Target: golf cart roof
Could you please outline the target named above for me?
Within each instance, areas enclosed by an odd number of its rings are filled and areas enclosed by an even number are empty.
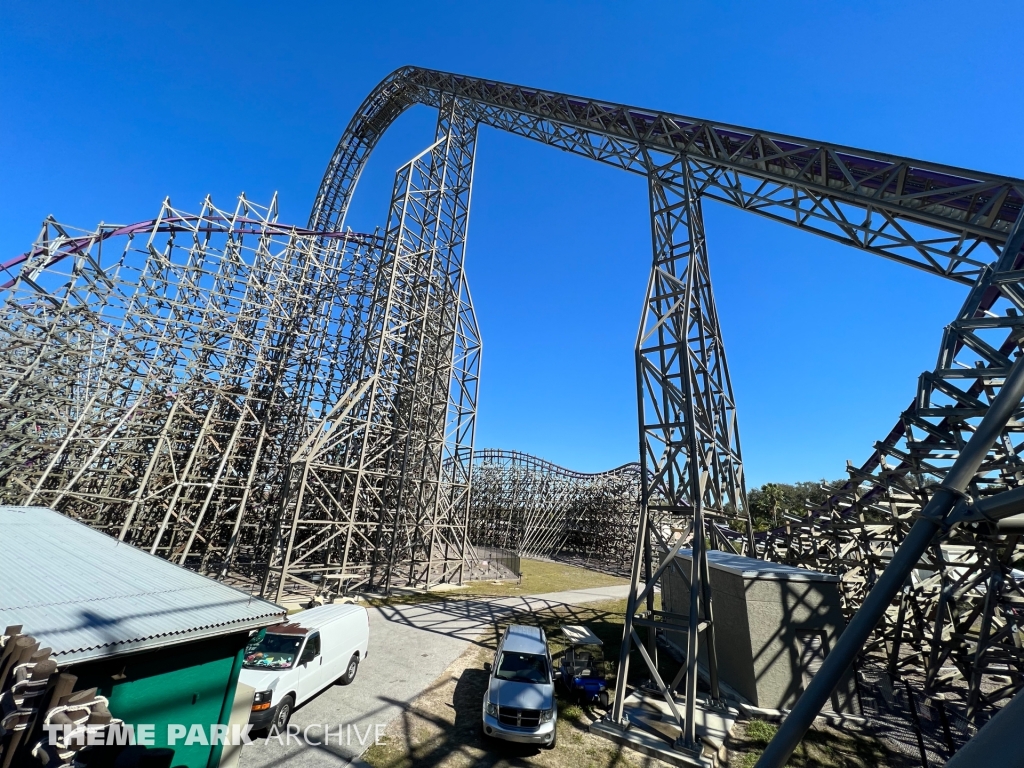
[[[598,637],[587,627],[580,625],[563,625],[561,628],[562,633],[568,639],[570,645],[603,645],[602,640]]]

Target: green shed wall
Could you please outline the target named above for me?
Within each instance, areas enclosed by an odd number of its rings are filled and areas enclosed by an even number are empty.
[[[180,724],[188,728],[194,723],[200,723],[208,738],[210,724],[227,724],[237,684],[242,655],[249,633],[244,632],[166,647],[158,650],[120,656],[73,665],[67,670],[79,678],[76,689],[95,687],[109,699],[109,708],[112,714],[130,724],[155,724],[154,747],[169,747],[176,753],[171,765],[191,768],[211,768],[219,763],[221,748],[200,744],[185,745],[182,737],[174,746],[168,743],[168,724]]]

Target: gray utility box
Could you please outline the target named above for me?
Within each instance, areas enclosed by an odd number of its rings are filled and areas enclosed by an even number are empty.
[[[755,706],[770,709],[790,709],[845,627],[841,610],[839,577],[831,575],[740,556],[720,551],[709,551],[708,555],[719,678]],[[668,567],[662,580],[662,602],[664,611],[688,617],[690,600],[689,580],[692,558],[690,550],[681,550],[676,561],[681,568]],[[835,712],[857,713],[855,682],[852,673],[847,673],[832,697],[831,708]],[[684,650],[686,646],[685,637],[679,632],[668,632],[668,639]],[[706,643],[700,642],[699,662],[707,669]]]

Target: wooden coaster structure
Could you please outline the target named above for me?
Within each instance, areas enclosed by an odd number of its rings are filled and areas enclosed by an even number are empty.
[[[332,272],[337,280],[368,278],[333,336],[307,333],[337,282],[321,279],[274,315],[281,332],[241,367],[260,383],[252,406],[219,375],[190,391],[160,380],[161,361],[187,314],[196,338],[204,338],[195,308],[215,306],[214,330],[227,339],[240,318],[216,278],[188,282],[189,302],[153,296],[154,333],[126,352],[108,319],[98,324],[88,310],[111,287],[107,271],[93,269],[91,250],[77,249],[72,291],[33,291],[48,267],[48,241],[4,268],[24,294],[6,298],[0,346],[0,401],[23,404],[0,413],[0,496],[76,509],[73,513],[183,563],[224,574],[236,565],[262,571],[264,593],[316,588],[317,578],[373,587],[458,581],[465,561],[480,345],[463,266],[478,126],[506,131],[645,178],[652,232],[651,271],[635,348],[641,495],[613,721],[627,733],[622,705],[632,648],[670,709],[683,751],[699,751],[695,728],[698,646],[708,655],[713,703],[718,700],[706,545],[840,573],[852,615],[953,465],[996,396],[1024,342],[1024,180],[668,112],[417,67],[403,67],[384,79],[358,108],[329,162],[305,230],[289,229],[308,251],[345,237],[344,222],[359,178],[376,144],[397,118],[416,104],[438,109],[435,142],[398,172],[383,244],[366,243],[357,267]],[[922,374],[916,397],[872,455],[825,505],[756,541],[751,537],[736,405],[713,290],[703,207],[709,200],[770,219],[966,287],[965,304],[943,332],[935,368]],[[919,676],[928,695],[961,701],[973,716],[995,707],[1024,684],[1021,587],[1012,567],[1023,555],[1019,526],[1003,520],[997,528],[962,526],[948,542],[926,551],[874,637],[893,673]],[[1011,418],[962,492],[978,502],[1024,483],[1020,420]],[[673,617],[654,610],[654,586],[687,544],[693,548],[689,617]],[[688,667],[667,685],[658,670],[657,634],[686,626]],[[116,376],[72,372],[67,364],[86,357],[115,361]],[[283,350],[312,338],[324,355],[292,359]],[[202,343],[190,363],[222,360],[222,346]],[[199,249],[218,212],[190,231]],[[264,462],[245,459],[257,444]],[[897,335],[881,348],[898,354]],[[259,279],[246,284],[275,297]],[[159,272],[162,253],[147,250]],[[156,365],[139,376],[140,359]],[[298,270],[321,260],[300,258]],[[139,431],[134,444],[119,435]]]
[[[100,731],[123,722],[112,716],[107,707],[107,700],[93,688],[75,691],[76,676],[58,671],[57,661],[51,657],[51,648],[39,648],[39,643],[30,635],[22,633],[22,626],[8,626],[0,639],[0,768],[19,768],[33,764],[48,768],[75,765],[75,756],[87,746],[85,735],[88,730]],[[47,725],[62,726],[60,735],[51,740],[46,729]],[[105,732],[99,735],[105,741]]]
[[[381,588],[459,580],[465,561],[464,549],[480,346],[471,301],[460,267],[459,233],[449,234],[446,260],[433,248],[438,211],[451,200],[434,195],[433,175],[464,142],[438,146],[404,167],[396,183],[391,224],[385,236],[316,232],[278,223],[275,200],[265,208],[240,197],[235,209],[219,209],[208,198],[197,215],[165,203],[154,220],[78,233],[49,218],[32,249],[2,266],[10,277],[0,288],[0,503],[50,506],[128,543],[213,577],[230,578],[277,600],[287,592],[314,592],[324,585]]]
[[[597,568],[628,572],[638,519],[640,484],[638,464],[633,463],[599,473],[576,472],[522,452],[482,448],[474,452],[473,491],[469,529],[470,541],[474,544],[506,549],[525,557],[560,558]]]

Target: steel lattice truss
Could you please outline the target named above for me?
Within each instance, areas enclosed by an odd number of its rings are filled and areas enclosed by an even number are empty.
[[[621,719],[630,648],[636,648],[675,715],[685,744],[695,749],[696,644],[706,643],[716,698],[713,615],[703,543],[841,572],[851,612],[977,424],[1020,350],[1024,287],[1024,181],[662,112],[429,70],[403,67],[384,80],[359,107],[328,166],[306,230],[278,230],[271,215],[206,211],[169,230],[176,211],[142,227],[157,244],[115,268],[101,247],[114,234],[98,232],[76,241],[46,232],[4,287],[3,355],[3,483],[7,498],[57,505],[168,556],[220,572],[263,559],[265,591],[314,586],[318,577],[377,586],[459,579],[465,557],[480,346],[463,268],[476,130],[484,124],[643,175],[648,179],[653,240],[652,271],[636,346],[641,466],[641,502],[631,567],[633,577],[613,719]],[[868,460],[824,507],[755,542],[750,534],[735,405],[713,295],[701,206],[707,199],[723,202],[969,286],[964,307],[944,333],[936,368],[922,375],[917,397]],[[1009,568],[1021,555],[1015,531],[958,530],[951,545],[936,550],[878,635],[895,671],[921,673],[929,696],[962,696],[972,711],[991,706],[1024,682],[1017,617],[1022,594]],[[385,241],[340,234],[357,180],[375,144],[396,118],[415,103],[439,109],[436,143],[398,172]],[[969,489],[978,498],[1021,482],[1020,420],[1013,420]],[[670,617],[653,610],[653,586],[687,543],[694,547],[690,617]],[[654,637],[667,623],[689,626],[689,661],[670,682],[661,679]],[[260,219],[254,238],[285,238],[284,258],[242,258],[233,222]],[[685,692],[687,716],[677,710],[670,688]],[[213,233],[229,241],[217,252],[207,245]]]
[[[327,230],[343,219],[358,175],[378,139],[401,113],[416,103],[438,106],[446,93],[472,106],[479,122],[646,176],[650,169],[645,151],[661,151],[688,159],[702,195],[787,223],[969,285],[993,259],[1019,216],[1024,196],[1024,184],[1021,180],[614,103],[409,66],[392,73],[363,102],[330,161],[309,224]]]
[[[711,545],[738,549],[751,540],[734,520],[744,518],[742,467],[734,409],[711,290],[699,204],[712,198],[972,287],[963,311],[945,333],[936,369],[922,377],[920,394],[847,488],[832,500],[826,514],[802,525],[807,535],[774,532],[769,554],[845,575],[851,611],[907,525],[951,463],[1002,382],[1012,355],[1019,354],[1019,311],[1024,308],[1020,227],[1024,188],[1021,180],[667,113],[471,77],[409,67],[394,72],[367,97],[345,132],[325,175],[310,221],[311,228],[335,229],[343,220],[358,176],[375,143],[399,115],[414,104],[435,105],[454,97],[481,123],[647,176],[651,193],[654,268],[637,349],[644,473],[643,518],[635,548],[634,583],[644,571],[654,580],[672,559],[665,556],[692,538],[695,527],[720,534]],[[932,594],[918,612],[896,607],[895,633],[910,642],[910,651],[896,656],[929,660],[930,693],[952,676],[979,678],[1013,669],[1007,690],[1019,687],[1018,630],[1012,604],[1018,589],[1007,568],[1019,555],[1016,537],[985,537],[961,531],[973,553],[952,566],[937,552],[932,566],[938,569],[919,589]],[[999,455],[994,452],[972,491],[981,496],[1018,483],[1017,423],[1010,423]],[[653,596],[637,587],[627,618],[627,639],[640,640],[630,626],[658,623],[640,604]],[[698,605],[701,580],[696,557],[691,606]],[[976,681],[966,695],[979,703],[984,697]],[[644,657],[656,683],[662,686],[653,658]],[[684,730],[684,741],[695,746],[692,725]],[[959,657],[959,672],[952,672],[952,658]]]
[[[364,334],[340,353],[350,375],[348,399],[325,420],[316,440],[296,455],[287,507],[281,518],[291,523],[284,549],[275,553],[267,578],[275,578],[278,599],[290,582],[311,587],[313,576],[342,580],[347,588],[365,583],[388,590],[393,584],[420,585],[462,580],[481,346],[463,265],[477,125],[452,101],[440,111],[435,144],[397,171],[382,259],[378,267]],[[339,554],[323,563],[325,551]]]
[[[634,463],[603,472],[591,474],[576,472],[522,452],[485,449],[474,452],[473,489],[469,531],[471,544],[509,549],[525,557],[560,558],[609,570],[628,571],[638,522],[640,483],[639,465]]]

